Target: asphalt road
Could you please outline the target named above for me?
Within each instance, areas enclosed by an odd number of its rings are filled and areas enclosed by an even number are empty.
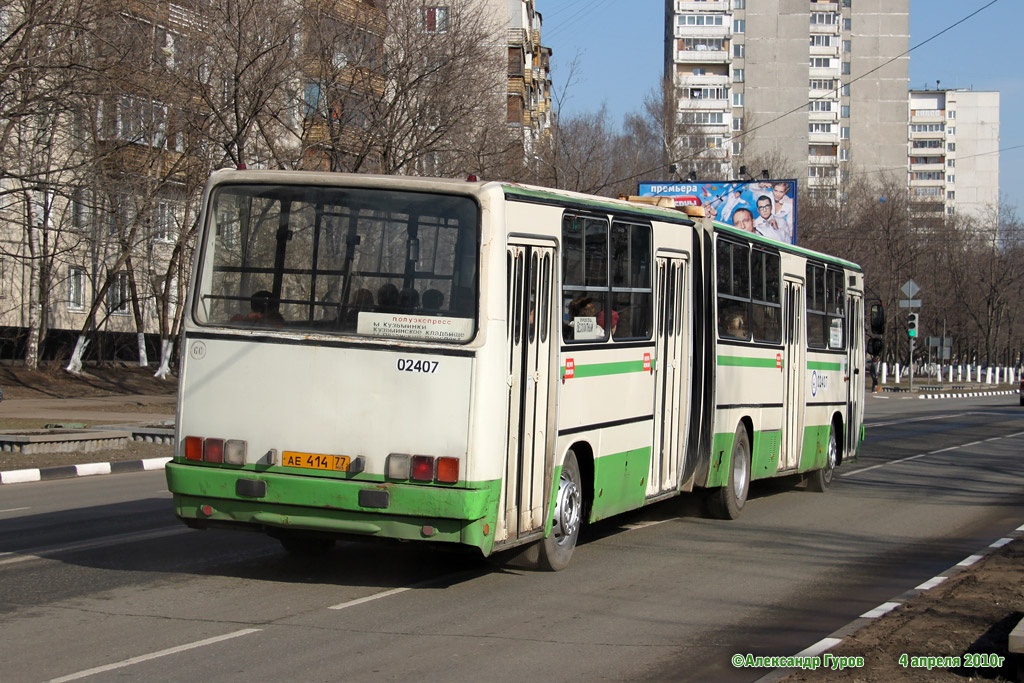
[[[740,521],[706,521],[691,497],[658,504],[588,528],[569,568],[559,573],[526,572],[416,545],[344,543],[323,559],[292,559],[270,538],[251,534],[188,530],[174,520],[161,472],[0,486],[0,677],[5,682],[57,680],[160,680],[449,681],[754,680],[766,672],[732,668],[732,654],[793,655],[853,619],[1012,531],[1024,521],[1024,411],[1014,396],[970,400],[924,401],[869,397],[868,440],[860,462],[843,466],[831,491],[820,495],[781,483],[757,484]]]

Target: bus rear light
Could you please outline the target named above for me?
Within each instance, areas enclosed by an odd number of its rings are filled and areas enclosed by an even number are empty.
[[[434,460],[433,456],[417,455],[412,456],[412,480],[430,482],[434,480]]]
[[[386,475],[388,479],[403,480],[409,480],[411,473],[411,467],[410,456],[407,454],[392,453],[387,456],[386,469]]]
[[[457,483],[459,478],[459,459],[450,457],[440,457],[437,461],[437,471],[436,478],[438,482],[450,484]]]
[[[204,458],[206,462],[219,464],[224,462],[224,440],[217,438],[206,438],[204,445]]]
[[[187,460],[200,461],[203,459],[203,441],[202,437],[192,436],[187,436],[185,439],[185,456]]]
[[[237,465],[244,465],[246,461],[247,443],[245,440],[231,439],[224,442],[224,452],[223,461],[228,464]]]

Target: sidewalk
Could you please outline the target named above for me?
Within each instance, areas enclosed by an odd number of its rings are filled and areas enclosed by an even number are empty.
[[[48,424],[82,424],[97,431],[117,425],[122,436],[133,435],[119,447],[100,448],[82,443],[84,447],[66,452],[28,453],[16,452],[6,444],[0,455],[0,484],[19,483],[102,474],[161,469],[170,458],[174,448],[168,442],[172,440],[176,397],[172,395],[153,395],[133,394],[90,397],[62,398],[13,398],[0,402],[0,432],[26,434],[43,428]]]

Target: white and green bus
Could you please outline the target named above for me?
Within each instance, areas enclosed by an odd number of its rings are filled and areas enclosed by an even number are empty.
[[[232,170],[215,172],[206,188],[184,332],[175,454],[166,471],[177,515],[189,526],[249,529],[269,533],[294,553],[322,550],[341,537],[423,540],[476,547],[485,555],[514,548],[542,568],[560,569],[570,560],[581,525],[686,492],[702,490],[712,516],[735,519],[744,506],[752,480],[800,474],[812,489],[825,490],[837,465],[857,454],[861,442],[864,381],[863,275],[854,263],[766,239],[669,208],[508,183],[304,172]]]

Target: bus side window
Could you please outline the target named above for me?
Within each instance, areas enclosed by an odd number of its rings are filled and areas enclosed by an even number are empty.
[[[563,275],[562,298],[563,336],[566,341],[602,341],[608,338],[606,329],[598,323],[599,318],[607,318],[608,296],[608,223],[606,219],[568,214],[563,219]]]
[[[719,240],[716,247],[717,273],[717,287],[718,325],[719,337],[746,340],[750,338],[750,279],[749,246],[725,240]]]
[[[806,267],[806,276],[807,280],[806,295],[807,321],[807,340],[809,347],[826,348],[827,337],[826,332],[827,317],[825,312],[827,307],[826,298],[825,271],[824,266],[818,264],[808,263]]]

